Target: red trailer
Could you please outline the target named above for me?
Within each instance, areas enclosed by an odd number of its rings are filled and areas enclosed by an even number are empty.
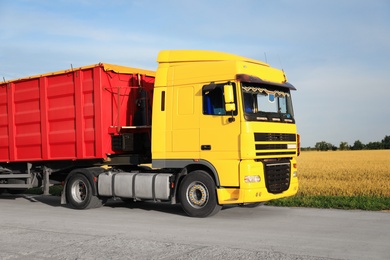
[[[18,165],[21,174],[7,174],[5,178],[0,180],[0,190],[6,188],[27,188],[32,186],[32,182],[39,178],[31,174],[31,168],[34,168],[34,162],[42,163],[53,171],[53,169],[60,170],[71,165],[93,160],[99,161],[120,159],[120,156],[124,151],[134,153],[133,159],[137,163],[145,163],[150,162],[150,141],[151,107],[155,72],[151,71],[102,63],[94,65],[51,73],[0,83],[0,173],[7,171],[7,165],[13,164],[13,170]],[[141,139],[142,143],[141,147],[133,144]],[[121,135],[121,133],[132,133],[127,135]]]

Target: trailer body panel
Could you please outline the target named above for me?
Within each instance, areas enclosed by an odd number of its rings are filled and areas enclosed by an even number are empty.
[[[94,65],[15,80],[0,84],[0,162],[44,161],[53,160],[72,160],[105,158],[110,155],[122,152],[112,150],[111,137],[126,127],[134,127],[142,124],[144,120],[137,119],[137,102],[140,88],[146,91],[149,102],[151,102],[154,82],[154,72],[114,65],[101,63]]]

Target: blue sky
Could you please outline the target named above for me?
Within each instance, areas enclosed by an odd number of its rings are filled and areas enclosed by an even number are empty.
[[[154,70],[157,66],[156,57],[161,49],[204,49],[228,52],[268,62],[271,66],[284,69],[289,80],[298,90],[293,93],[294,108],[303,146],[314,146],[316,142],[326,141],[338,146],[342,140],[352,145],[357,139],[365,143],[383,140],[384,135],[390,135],[390,2],[386,0],[329,0],[323,1],[301,0],[240,0],[167,0],[163,1],[143,0],[113,0],[109,1],[91,0],[18,0],[10,1],[0,0],[0,80],[6,80],[71,68],[103,62]]]

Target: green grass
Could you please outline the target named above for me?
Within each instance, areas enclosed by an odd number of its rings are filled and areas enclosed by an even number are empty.
[[[267,202],[266,205],[278,206],[295,207],[327,208],[342,209],[359,209],[364,210],[375,211],[390,210],[390,197],[384,197],[362,196],[351,197],[347,196],[305,196],[300,195],[296,196]]]

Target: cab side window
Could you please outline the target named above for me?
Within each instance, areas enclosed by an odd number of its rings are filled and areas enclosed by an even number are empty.
[[[235,91],[235,84],[231,82],[228,82],[220,84],[211,83],[203,86],[202,90],[203,106],[203,115],[231,115],[233,112],[233,115],[237,115],[237,109],[234,110],[227,113],[225,109],[224,86],[227,85],[232,85],[234,93],[234,103],[237,104],[237,97]]]
[[[209,89],[205,87],[202,92],[203,94],[203,114],[208,115],[226,115],[226,112],[224,106],[224,102],[223,91],[221,86],[217,85],[214,89]]]

